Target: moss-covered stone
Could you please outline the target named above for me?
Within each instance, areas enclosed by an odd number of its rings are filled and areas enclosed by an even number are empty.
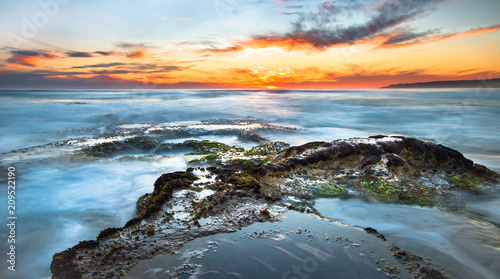
[[[219,181],[212,183],[206,186],[206,188],[217,191],[225,189],[227,189],[231,186],[227,184],[227,183]]]
[[[341,185],[343,189],[352,190],[364,196],[373,197],[385,202],[390,202],[426,205],[433,205],[441,201],[451,194],[451,189],[464,190],[478,193],[497,187],[500,175],[480,165],[474,163],[455,150],[437,144],[404,137],[396,137],[378,136],[365,139],[358,138],[328,142],[314,142],[295,147],[291,147],[284,152],[275,154],[251,172],[261,182],[261,193],[278,197],[283,193],[289,194],[295,187],[289,183],[296,180],[323,181],[327,179]],[[327,191],[323,187],[317,189],[317,195],[336,195],[335,188]],[[297,193],[304,197],[311,193],[311,187],[303,187]],[[443,178],[454,186],[449,187],[443,182]],[[309,173],[302,173],[306,168]]]
[[[198,179],[193,173],[187,172],[174,172],[165,174],[164,174],[157,179],[154,184],[154,190],[148,198],[145,204],[144,209],[139,215],[140,218],[147,218],[152,214],[160,210],[164,202],[171,198],[174,190],[179,189],[187,189],[192,185],[194,181]]]
[[[260,189],[260,185],[258,181],[251,175],[248,173],[239,173],[241,174],[236,174],[232,175],[229,181],[236,189],[252,190],[256,190],[258,191]]]
[[[199,158],[188,161],[188,164],[193,164],[206,163],[210,163],[212,164],[216,162],[216,161],[220,161],[221,157],[219,155],[215,154],[208,154],[210,155],[201,156],[203,157]]]
[[[155,235],[155,231],[154,227],[150,226],[149,226],[146,231],[146,233],[148,236],[152,236]]]
[[[145,208],[146,202],[150,195],[152,195],[149,193],[147,193],[139,197],[136,203],[136,212],[142,212]]]
[[[455,175],[457,176],[446,177],[447,182],[448,182],[458,188],[464,190],[470,191],[475,193],[479,193],[483,190],[481,186],[483,182],[484,184],[484,180],[478,178],[474,178],[466,176],[462,176]]]
[[[160,144],[157,138],[144,136],[139,136],[130,138],[120,141],[115,141],[100,143],[90,147],[86,148],[81,151],[81,156],[93,157],[98,158],[104,158],[113,156],[122,153],[134,151],[149,152],[158,147]]]
[[[315,191],[316,195],[323,197],[337,197],[346,196],[348,193],[343,187],[333,182],[334,183],[327,183],[327,184],[323,186],[319,186]]]
[[[219,142],[206,140],[199,141],[195,140],[189,140],[191,141],[186,141],[183,143],[187,146],[190,146],[196,148],[196,151],[192,153],[195,154],[207,154],[223,152],[230,150],[231,148],[230,146]]]
[[[97,237],[97,240],[111,236],[112,236],[118,233],[124,229],[122,228],[108,228],[103,230],[102,230]]]
[[[75,259],[77,254],[75,249],[70,248],[70,249],[54,254],[52,258],[52,262],[50,268],[53,275],[52,278],[55,279],[79,279],[83,277],[77,265],[72,259]]]
[[[247,157],[255,156],[259,156],[263,155],[259,153],[254,151],[248,151],[247,153],[246,151],[244,155]]]
[[[123,248],[123,246],[113,246],[108,253],[105,254],[101,261],[103,265],[104,264],[107,264],[108,262],[115,253],[119,250]]]

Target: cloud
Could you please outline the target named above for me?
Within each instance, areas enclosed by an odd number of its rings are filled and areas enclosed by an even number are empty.
[[[71,51],[70,51],[65,53],[68,55],[66,56],[71,57],[86,58],[93,57],[92,53],[88,52]]]
[[[191,21],[196,19],[188,18],[177,17],[177,20],[184,21]]]
[[[280,15],[287,15],[285,16],[292,15],[296,15],[302,12],[282,12],[284,13],[280,13]]]
[[[129,51],[128,52],[124,54],[122,53],[123,56],[133,59],[145,57],[146,51],[148,49],[154,48],[155,47],[147,43],[129,43],[121,42],[115,45],[117,46],[117,47],[126,49]]]
[[[12,56],[5,61],[14,65],[21,65],[26,66],[33,67],[37,66],[40,59],[45,59],[49,60],[61,57],[54,52],[50,51],[32,50],[11,50],[10,53]]]
[[[225,48],[217,48],[213,47],[210,49],[207,50],[214,53],[219,53],[234,52],[243,50],[245,48],[241,45],[236,45]]]
[[[130,43],[120,42],[115,45],[116,47],[128,49],[140,49],[151,48],[154,47],[146,43]]]
[[[117,62],[113,63],[104,63],[96,64],[81,66],[76,66],[72,67],[73,69],[80,68],[94,68],[107,67],[111,67],[123,65],[127,65],[124,63]]]
[[[427,38],[431,35],[435,34],[439,31],[437,30],[432,30],[421,32],[414,32],[410,30],[405,30],[407,31],[402,31],[394,33],[388,36],[388,37],[383,43],[384,46],[399,45],[406,44],[410,42],[421,40]]]
[[[91,69],[89,73],[96,74],[125,74],[134,73],[143,74],[160,73],[164,73],[178,71],[182,71],[187,69],[190,67],[186,67],[174,65],[142,64],[144,63],[124,63],[117,62],[113,63],[105,63],[95,64],[80,66],[75,66],[71,69]],[[111,69],[101,70],[98,68],[109,68]]]
[[[93,53],[99,54],[105,56],[114,55],[118,54],[116,52],[112,51],[96,51]]]
[[[58,75],[58,72],[50,72],[52,71],[27,73],[23,72],[4,72],[0,71],[0,88],[7,89],[97,89],[148,89],[152,88],[163,89],[195,89],[218,88],[235,88],[234,84],[193,82],[191,81],[172,83],[158,83],[150,82],[146,83],[141,80],[125,79],[115,76],[110,76],[106,74],[101,74],[91,77],[63,76]]]
[[[420,44],[439,41],[443,41],[453,39],[463,38],[476,35],[488,33],[500,30],[500,24],[496,24],[488,27],[483,27],[477,28],[462,32],[459,32],[440,34],[438,30],[431,30],[417,33],[410,30],[401,30],[395,33],[381,34],[379,37],[381,43],[379,43],[379,47],[401,47]]]
[[[141,58],[145,56],[145,51],[141,50],[136,50],[138,51],[133,51],[127,54],[126,53],[126,57],[127,57],[132,59]]]
[[[340,72],[325,72],[323,77],[317,80],[311,79],[303,79],[291,78],[272,83],[274,85],[283,88],[306,88],[304,89],[314,88],[377,88],[390,85],[391,84],[439,81],[455,80],[471,80],[489,78],[494,78],[500,76],[500,72],[496,71],[471,71],[467,73],[451,73],[443,75],[429,73],[427,70],[420,69],[410,70],[405,70],[396,68],[374,69],[366,65],[346,65],[349,70]]]
[[[425,16],[444,0],[425,0],[421,1],[407,0],[394,0],[377,5],[374,9],[365,9],[363,16],[368,19],[361,23],[358,23],[352,20],[350,25],[343,24],[338,20],[355,11],[359,11],[363,4],[354,1],[347,4],[339,2],[323,2],[319,7],[318,11],[313,13],[301,13],[298,20],[291,23],[291,31],[282,34],[276,33],[257,35],[252,36],[248,41],[237,42],[237,45],[246,47],[259,48],[271,46],[276,46],[291,50],[294,49],[309,49],[322,51],[334,46],[349,45],[362,42],[416,19]],[[238,51],[242,49],[233,47],[221,49],[221,52],[228,51]]]
[[[291,9],[302,9],[305,7],[301,5],[296,5],[294,6],[286,6],[277,8],[280,10]]]

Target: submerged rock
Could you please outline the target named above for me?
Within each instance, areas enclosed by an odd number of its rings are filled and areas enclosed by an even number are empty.
[[[112,157],[123,154],[138,153],[169,155],[164,153],[183,151],[190,152],[196,151],[197,147],[190,145],[189,141],[181,143],[163,143],[169,140],[203,137],[204,136],[230,135],[236,137],[243,132],[255,134],[261,132],[290,133],[297,132],[296,128],[260,123],[256,119],[242,120],[217,119],[209,120],[182,122],[148,123],[124,123],[107,125],[102,132],[97,129],[85,131],[85,135],[94,137],[74,138],[8,152],[1,154],[3,162],[32,163],[54,162],[73,163],[78,164]],[[117,122],[119,119],[109,119],[104,122]],[[207,155],[214,152],[206,151]]]
[[[267,139],[255,133],[250,132],[246,131],[242,131],[238,136],[237,138],[239,141],[248,142],[254,142],[258,143],[267,141]]]

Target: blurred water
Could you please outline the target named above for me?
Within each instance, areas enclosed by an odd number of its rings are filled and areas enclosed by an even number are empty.
[[[494,161],[498,161],[500,139],[500,89],[465,90],[385,90],[281,91],[277,93],[262,91],[226,91],[204,90],[164,91],[160,90],[140,91],[0,91],[0,143],[0,153],[30,146],[42,144],[85,134],[81,129],[98,128],[114,123],[150,123],[170,121],[182,121],[224,118],[233,119],[250,118],[262,118],[264,122],[280,123],[308,129],[303,139],[291,135],[289,140],[297,143],[309,140],[331,140],[344,137],[378,133],[395,133],[432,139],[466,153],[495,155]]]
[[[375,201],[356,198],[346,199],[316,199],[316,208],[322,215],[338,221],[362,227],[372,227],[385,236],[388,242],[421,256],[432,259],[442,267],[453,278],[497,278],[500,273],[500,265],[497,260],[500,256],[500,230],[498,221],[500,216],[498,193],[495,198],[489,201],[474,201],[474,196],[465,206],[473,208],[480,207],[491,210],[478,215],[478,210],[470,212],[453,213],[433,208],[379,203]]]
[[[152,123],[225,118],[229,119],[260,118],[263,122],[303,128],[299,133],[265,134],[268,139],[286,141],[294,145],[312,141],[330,141],[335,139],[378,134],[400,134],[430,139],[459,150],[470,158],[498,171],[500,170],[500,90],[392,90],[296,91],[225,91],[207,90],[161,91],[0,91],[0,153],[76,137],[96,136],[106,125],[120,123]],[[50,276],[49,266],[53,253],[63,250],[85,239],[94,239],[103,228],[123,225],[133,215],[136,199],[146,192],[152,192],[153,182],[162,173],[186,168],[183,157],[171,157],[152,163],[102,161],[79,166],[66,166],[55,162],[45,165],[25,165],[17,169],[18,267],[17,274],[7,273],[5,260],[0,266],[2,278],[40,278]],[[210,139],[235,143],[235,138],[211,137]],[[7,205],[6,193],[2,190],[0,203]],[[2,237],[8,234],[5,225],[0,227]],[[7,214],[5,209],[0,213],[4,220]],[[2,249],[6,241],[0,240]],[[488,206],[482,210],[493,210]]]

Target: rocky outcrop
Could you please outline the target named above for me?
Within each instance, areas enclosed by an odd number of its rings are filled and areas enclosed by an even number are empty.
[[[130,220],[123,228],[110,228],[103,230],[95,240],[82,242],[72,248],[54,255],[51,267],[53,278],[119,278],[140,260],[150,258],[157,254],[175,252],[187,242],[199,237],[226,232],[232,232],[256,222],[275,221],[280,219],[282,213],[290,209],[313,213],[315,211],[283,203],[281,197],[291,195],[304,198],[320,196],[364,195],[394,202],[416,203],[423,205],[436,204],[443,197],[457,191],[468,191],[474,193],[482,193],[498,187],[499,174],[469,160],[457,151],[438,144],[402,137],[375,136],[363,139],[358,138],[328,142],[315,142],[285,149],[285,143],[267,143],[253,150],[251,154],[244,150],[235,151],[234,147],[212,142],[193,142],[195,153],[218,156],[241,156],[258,158],[258,165],[246,171],[236,167],[231,168],[201,167],[184,171],[164,174],[156,180],[153,192],[142,196],[137,203],[137,217]],[[437,270],[415,263],[417,257],[394,246],[388,246],[394,257],[406,266],[418,278],[448,278]],[[375,229],[367,228],[365,232],[379,236],[381,242],[386,240]]]
[[[277,154],[270,160],[252,171],[262,184],[264,195],[276,197],[287,194],[310,198],[322,193],[334,195],[359,194],[394,202],[414,203],[424,205],[435,204],[443,197],[452,194],[454,190],[462,190],[478,193],[486,192],[495,187],[499,179],[499,175],[483,166],[474,163],[455,150],[438,144],[405,137],[374,136],[366,139],[350,139],[331,142],[315,142],[289,148],[285,152]]]
[[[233,232],[242,227],[258,222],[279,220],[280,213],[286,210],[285,206],[272,202],[260,193],[260,184],[252,175],[233,170],[212,168],[206,170],[201,168],[195,169],[191,168],[184,172],[176,172],[164,174],[158,178],[154,184],[154,191],[140,198],[137,203],[138,217],[131,219],[123,228],[110,228],[103,230],[95,240],[83,242],[67,250],[54,254],[51,269],[54,279],[67,278],[119,278],[141,259],[145,259],[160,253],[172,253],[194,238],[225,232]],[[204,183],[196,183],[201,178],[208,181]]]

